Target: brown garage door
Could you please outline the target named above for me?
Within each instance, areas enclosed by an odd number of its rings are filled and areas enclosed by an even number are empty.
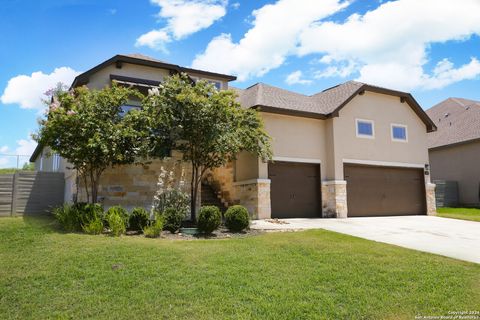
[[[426,204],[423,169],[384,167],[349,165],[344,165],[345,180],[347,181],[347,194],[348,216],[352,217],[357,216],[379,216],[402,215],[417,215],[426,213]]]
[[[320,165],[316,164],[285,162],[275,162],[269,164],[268,170],[271,181],[271,199],[272,217],[277,218],[292,218],[321,217],[321,200],[320,177]]]

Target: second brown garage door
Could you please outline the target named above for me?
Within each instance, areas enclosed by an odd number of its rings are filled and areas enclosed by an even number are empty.
[[[320,164],[285,162],[275,162],[269,164],[268,169],[269,178],[271,179],[271,209],[273,218],[298,218],[321,217],[321,200],[320,177]]]
[[[347,182],[347,196],[348,216],[352,217],[357,216],[380,216],[403,215],[417,215],[426,213],[426,205],[423,169],[407,168],[385,167],[350,165],[344,165],[344,171],[345,179]]]

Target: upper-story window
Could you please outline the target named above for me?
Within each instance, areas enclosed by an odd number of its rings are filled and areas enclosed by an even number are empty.
[[[61,158],[59,154],[55,153],[52,156],[52,171],[56,172],[60,171],[61,162]]]
[[[222,88],[222,82],[220,81],[213,80],[200,78],[192,76],[191,75],[191,79],[195,81],[196,82],[202,80],[207,82],[208,83],[212,84],[217,90],[221,90]]]
[[[408,141],[407,131],[407,127],[406,125],[396,124],[392,124],[391,127],[391,136],[393,141],[397,141],[406,142]]]
[[[133,105],[123,105],[119,108],[121,108],[120,116],[123,117],[130,111],[133,110],[139,110],[140,108],[139,106]]]
[[[357,137],[366,138],[374,138],[374,122],[370,120],[358,119],[356,119],[356,135]]]
[[[211,80],[207,80],[207,82],[214,85],[217,90],[221,90],[222,86],[222,83],[219,81]]]

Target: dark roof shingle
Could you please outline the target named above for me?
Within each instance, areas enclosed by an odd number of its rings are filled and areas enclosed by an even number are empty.
[[[468,141],[480,138],[480,102],[461,98],[449,98],[425,111],[434,122],[438,128],[436,132],[433,132],[428,135],[428,142],[429,148],[439,147]]]

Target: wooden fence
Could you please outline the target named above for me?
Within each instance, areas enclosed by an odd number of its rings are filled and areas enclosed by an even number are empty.
[[[49,172],[34,172],[20,171],[13,174],[0,175],[0,216],[23,215],[32,215],[46,213],[51,208],[62,204],[64,200],[64,173]]]

